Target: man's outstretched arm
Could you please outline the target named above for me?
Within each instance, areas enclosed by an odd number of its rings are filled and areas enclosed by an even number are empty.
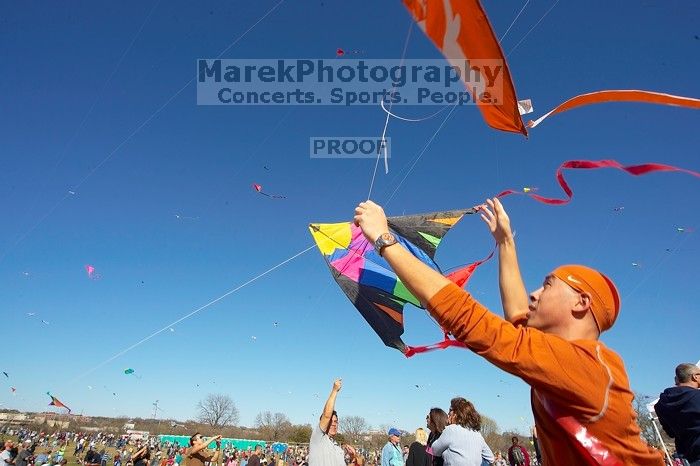
[[[488,226],[498,246],[499,258],[499,286],[505,319],[514,324],[526,318],[529,302],[528,295],[519,268],[514,237],[511,227],[509,217],[498,198],[486,200],[486,205],[480,206],[481,217]]]
[[[384,247],[382,254],[397,275],[413,295],[424,305],[445,286],[451,282],[438,272],[430,268],[399,244]],[[388,222],[382,208],[371,200],[359,204],[355,211],[355,222],[362,230],[367,239],[373,244],[381,234],[389,232]]]

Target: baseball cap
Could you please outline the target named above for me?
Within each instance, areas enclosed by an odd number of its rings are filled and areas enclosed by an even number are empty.
[[[392,427],[392,428],[389,429],[388,434],[390,436],[401,436],[401,432],[397,429]]]

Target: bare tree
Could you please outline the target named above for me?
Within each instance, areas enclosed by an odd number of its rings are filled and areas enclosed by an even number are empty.
[[[220,427],[236,425],[239,419],[239,412],[233,401],[228,395],[220,394],[210,394],[203,400],[197,403],[198,414],[197,418],[199,422],[215,427]]]
[[[500,435],[498,425],[495,420],[487,416],[482,414],[481,417],[481,433],[487,443],[492,449],[492,450],[496,449],[499,444],[500,440]]]
[[[273,441],[279,441],[284,439],[290,431],[292,427],[292,424],[285,414],[279,412],[274,414],[269,411],[258,413],[255,420],[255,426],[266,439]]]
[[[354,443],[358,443],[362,436],[368,429],[368,425],[365,419],[359,416],[348,416],[340,419],[339,422],[339,430],[349,438]]]
[[[661,445],[655,429],[653,425],[652,417],[645,405],[653,398],[649,396],[645,396],[640,393],[635,393],[633,407],[636,414],[637,420],[641,433],[641,438],[650,445],[654,447],[659,448]],[[664,443],[668,443],[672,444],[672,440],[662,433]]]

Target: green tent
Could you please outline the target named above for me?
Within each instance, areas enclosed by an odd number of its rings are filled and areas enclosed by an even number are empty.
[[[266,442],[259,440],[238,439],[224,438],[221,440],[222,448],[232,447],[241,450],[253,450],[256,445],[261,445],[264,449],[266,446]],[[188,447],[190,437],[182,435],[159,435],[159,442],[166,442],[177,443],[181,447]],[[214,448],[214,442],[209,446],[210,450]]]

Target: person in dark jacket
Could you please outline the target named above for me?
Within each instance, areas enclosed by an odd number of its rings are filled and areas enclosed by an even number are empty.
[[[654,408],[663,428],[669,436],[675,439],[676,448],[679,453],[694,466],[700,466],[700,368],[693,364],[685,363],[676,366],[675,386],[664,390]]]
[[[415,441],[410,446],[406,462],[406,466],[432,466],[432,462],[426,452],[426,448],[428,436],[425,430],[421,428],[418,428],[415,433]]]
[[[430,432],[427,445],[428,445],[427,451],[432,459],[432,466],[443,466],[444,461],[443,461],[442,457],[433,455],[431,445],[440,437],[448,422],[448,415],[441,408],[432,408],[426,417],[426,424]]]

